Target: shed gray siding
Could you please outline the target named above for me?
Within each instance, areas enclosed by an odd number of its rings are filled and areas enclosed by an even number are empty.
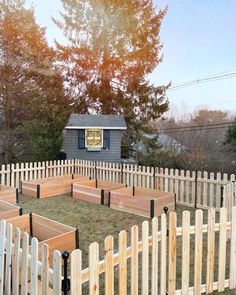
[[[64,138],[64,147],[63,145],[64,150],[67,154],[67,159],[73,159],[77,158],[85,160],[97,161],[116,162],[121,162],[121,145],[122,131],[120,130],[110,130],[110,149],[101,149],[101,151],[97,151],[95,152],[91,151],[89,152],[85,149],[78,149],[78,130],[76,129],[68,129],[65,131]]]

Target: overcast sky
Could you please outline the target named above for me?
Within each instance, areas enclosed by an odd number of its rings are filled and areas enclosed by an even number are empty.
[[[168,4],[168,12],[163,22],[161,32],[161,39],[163,43],[163,51],[164,59],[162,64],[158,66],[154,73],[150,76],[150,80],[156,85],[167,83],[171,81],[172,85],[179,84],[211,76],[236,72],[236,0],[229,0],[154,0],[156,7],[161,8]],[[236,111],[236,77],[230,79],[220,80],[208,83],[204,83],[181,89],[169,91],[168,96],[171,106],[176,106],[179,110],[190,111],[203,106],[212,109],[218,109]],[[63,37],[51,20],[51,16],[56,17],[62,8],[60,0],[40,1],[42,0],[28,0],[28,5],[32,4],[35,8],[37,21],[42,25],[47,27],[47,36],[50,44],[53,44],[53,40],[63,41]]]

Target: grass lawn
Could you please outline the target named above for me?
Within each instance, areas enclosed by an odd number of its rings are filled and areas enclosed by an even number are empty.
[[[101,206],[77,200],[75,200],[68,196],[63,196],[41,199],[37,199],[20,196],[20,203],[25,213],[31,212],[36,213],[74,227],[78,226],[80,234],[80,247],[83,253],[83,268],[88,267],[88,248],[91,242],[98,242],[100,246],[101,259],[103,256],[104,250],[103,246],[104,240],[108,235],[114,236],[115,242],[115,249],[117,249],[118,243],[118,235],[121,230],[126,230],[130,233],[131,226],[135,224],[141,226],[142,222],[148,219],[136,215],[130,214],[107,208],[106,206]],[[179,248],[177,245],[177,287],[181,288],[181,240],[179,237],[178,240]],[[206,265],[206,258],[207,240],[206,234],[204,234],[203,241],[203,267],[203,271],[205,271]],[[191,252],[190,267],[192,267],[194,262],[194,237],[191,235]],[[188,210],[190,208],[179,207],[177,208],[178,220],[178,224],[181,225],[181,214],[183,210]],[[236,290],[226,290],[225,292],[219,293],[215,292],[214,294],[225,294],[230,295],[236,294]],[[191,224],[194,224],[194,209],[190,209],[192,211],[191,218]],[[191,270],[190,275],[191,287],[193,280],[193,271]],[[206,210],[204,213],[204,220],[206,223],[207,212]],[[218,251],[217,244],[218,235],[216,235],[216,251]],[[217,267],[216,267],[215,278],[217,281]],[[229,265],[229,256],[227,256],[227,265]],[[205,275],[203,278],[203,282],[205,282]],[[128,234],[128,240],[131,237]],[[226,271],[228,277],[228,268]],[[227,249],[227,254],[230,252]],[[216,266],[217,266],[217,258],[216,260]]]

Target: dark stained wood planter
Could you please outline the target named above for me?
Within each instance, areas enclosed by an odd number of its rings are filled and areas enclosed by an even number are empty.
[[[74,198],[93,203],[104,205],[104,204],[108,204],[109,196],[110,192],[117,189],[126,187],[126,185],[119,183],[105,181],[95,180],[87,180],[89,181],[84,181],[80,183],[73,183],[73,187],[72,194],[73,198]]]
[[[22,194],[28,196],[36,198],[44,198],[56,196],[71,193],[72,187],[72,182],[76,182],[74,183],[90,179],[86,176],[76,175],[68,175],[66,176],[59,176],[47,178],[39,179],[28,181],[22,181],[21,190],[22,188]]]
[[[152,218],[155,216],[159,216],[166,211],[169,212],[175,210],[175,195],[172,193],[138,187],[126,187],[128,188],[123,188],[115,191],[111,191],[110,196],[109,204],[110,208],[111,208],[143,216]]]

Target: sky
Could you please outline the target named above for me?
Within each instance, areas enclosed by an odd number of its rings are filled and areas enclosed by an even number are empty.
[[[163,61],[148,78],[156,86],[171,83],[172,86],[203,78],[236,72],[236,0],[152,0],[157,9],[161,9],[168,5],[168,10],[161,27],[160,37],[163,44]],[[230,112],[236,112],[236,77],[228,79],[220,80],[208,83],[202,83],[176,90],[169,90],[167,93],[170,103],[170,114],[176,116],[184,118],[186,113],[195,111],[197,109],[203,108],[232,111]],[[45,2],[41,0],[27,0],[27,5],[34,5],[37,22],[47,28],[46,35],[51,45],[55,39],[60,42],[66,42],[62,34],[51,20],[51,16],[58,17],[62,6],[60,0],[52,0]]]

